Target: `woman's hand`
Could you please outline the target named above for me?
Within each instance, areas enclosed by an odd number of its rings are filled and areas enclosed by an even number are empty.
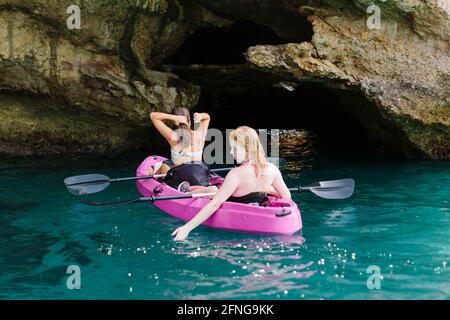
[[[176,236],[174,240],[179,241],[186,240],[191,230],[191,229],[184,225],[184,226],[177,228],[172,234],[172,236]]]
[[[194,123],[200,123],[202,120],[202,115],[199,113],[194,113],[193,117]]]
[[[181,227],[176,229],[172,234],[172,236],[175,236],[175,240],[184,240],[188,238],[189,233],[204,222],[219,209],[222,204],[231,196],[236,189],[239,183],[239,177],[236,170],[239,168],[234,168],[229,172],[224,181],[221,187],[217,192],[212,200],[207,203],[191,220]]]

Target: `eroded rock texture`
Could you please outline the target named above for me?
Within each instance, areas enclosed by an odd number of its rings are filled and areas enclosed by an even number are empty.
[[[360,90],[367,99],[374,102],[375,109],[356,104],[348,111],[355,115],[367,129],[373,143],[380,149],[390,149],[399,148],[404,155],[412,157],[428,157],[448,160],[450,152],[450,1],[354,1],[355,6],[347,6],[348,1],[325,1],[321,7],[302,6],[296,7],[299,12],[306,15],[313,26],[314,34],[311,42],[293,43],[280,46],[258,46],[248,49],[248,59],[252,64],[275,73],[286,74],[299,81],[317,81],[346,90]],[[382,29],[370,29],[366,27],[367,16],[364,11],[374,2],[381,8]]]
[[[82,17],[82,30],[70,30],[66,27],[67,9],[73,2],[44,0],[32,1],[12,1],[0,0],[0,89],[3,94],[0,104],[0,153],[15,155],[40,154],[74,152],[103,152],[124,150],[141,145],[148,138],[149,110],[171,110],[174,105],[192,106],[196,104],[200,91],[199,87],[180,79],[174,74],[159,72],[151,69],[181,44],[188,33],[201,26],[214,24],[221,25],[229,22],[189,1],[179,2],[158,2],[158,6],[145,10],[123,0],[111,1],[79,1]],[[48,112],[42,104],[43,97],[49,103]]]
[[[450,159],[450,0],[353,0],[304,1],[298,0],[227,0],[139,1],[150,3],[145,8],[131,0],[66,1],[46,0],[0,0],[0,154],[15,155],[85,152],[102,153],[140,147],[150,138],[148,112],[152,110],[169,110],[176,105],[195,107],[201,93],[199,86],[174,73],[177,69],[162,65],[179,48],[190,34],[203,27],[228,27],[235,21],[251,21],[270,28],[287,43],[274,45],[262,44],[250,47],[246,52],[247,66],[228,70],[257,70],[266,81],[290,81],[298,84],[315,82],[320,83],[339,93],[343,100],[348,99],[348,93],[362,98],[345,103],[345,111],[353,115],[365,128],[373,145],[380,150],[399,152],[410,158]],[[82,30],[70,30],[66,27],[67,9],[73,2],[80,5],[82,17]],[[365,12],[374,4],[381,9],[381,29],[369,29],[366,22],[372,13]]]

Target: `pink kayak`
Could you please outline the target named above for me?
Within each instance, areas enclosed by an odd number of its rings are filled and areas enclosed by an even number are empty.
[[[230,202],[223,203],[219,210],[203,223],[203,225],[215,228],[249,233],[290,235],[302,229],[302,223],[300,211],[295,202],[281,199],[274,197],[269,197],[270,201],[262,206],[253,205]],[[154,205],[163,211],[170,215],[186,221],[192,219],[210,200],[206,198],[189,198],[185,199],[179,199],[155,201]],[[143,179],[136,182],[138,191],[145,197],[156,196],[154,197],[163,196],[182,195],[184,194],[167,185],[162,180],[154,179]],[[141,176],[148,175],[149,169],[153,168],[154,164],[167,160],[166,158],[158,156],[148,156],[140,165],[137,170],[136,176]],[[216,184],[220,189],[220,184],[224,179],[219,176],[213,176],[210,182]]]

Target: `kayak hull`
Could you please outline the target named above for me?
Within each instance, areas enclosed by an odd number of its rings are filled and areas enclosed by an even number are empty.
[[[275,234],[288,235],[296,233],[302,229],[302,221],[300,211],[296,203],[291,200],[280,199],[273,197],[269,197],[270,201],[266,206],[257,206],[245,204],[229,202],[223,203],[219,210],[204,222],[203,225],[224,230],[261,234]],[[205,198],[188,198],[186,199],[164,200],[154,202],[155,206],[170,215],[185,221],[192,219],[210,200]],[[156,179],[145,179],[136,181],[138,191],[145,197],[153,196],[157,197],[162,196],[181,195],[184,194]],[[141,176],[148,175],[149,170],[156,163],[161,162],[168,159],[158,156],[149,156],[141,163],[136,172],[136,176]],[[211,182],[215,184],[219,183],[223,181],[222,177],[217,176],[213,178]]]

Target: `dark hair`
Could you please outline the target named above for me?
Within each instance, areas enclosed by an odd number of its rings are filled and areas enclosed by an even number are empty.
[[[187,120],[188,124],[189,125],[183,124],[179,124],[178,127],[177,133],[178,139],[178,143],[181,143],[183,147],[186,147],[190,145],[192,140],[191,127],[191,117],[190,113],[188,109],[184,107],[176,107],[172,110],[172,114],[179,116],[185,116]]]

